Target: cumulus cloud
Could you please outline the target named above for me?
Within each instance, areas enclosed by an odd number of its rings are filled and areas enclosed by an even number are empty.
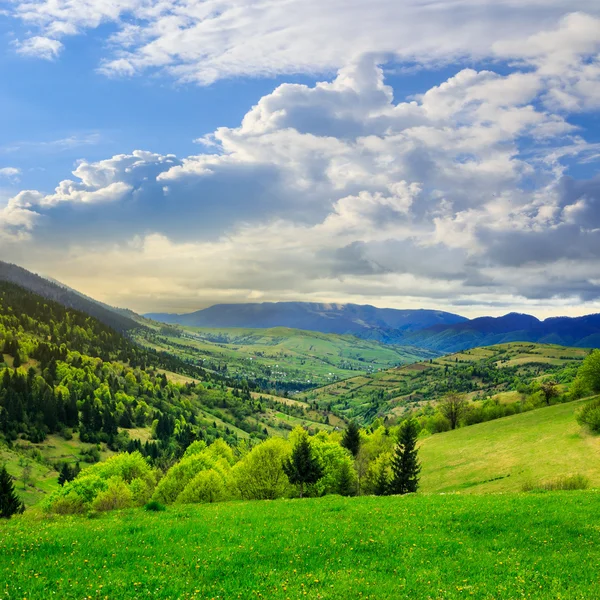
[[[593,110],[597,99],[592,67],[598,63],[598,46],[593,36],[598,19],[577,14],[549,25],[547,32],[512,39],[502,50],[517,62],[507,73],[466,68],[415,98],[397,102],[376,54],[365,54],[340,69],[334,79],[313,85],[283,84],[249,110],[238,127],[222,127],[202,139],[211,151],[186,158],[139,151],[95,162],[84,161],[50,193],[23,191],[11,198],[0,215],[1,251],[43,271],[53,264],[52,275],[103,299],[143,310],[169,309],[190,310],[212,302],[255,298],[371,301],[379,304],[412,306],[461,305],[467,300],[485,305],[563,305],[576,299],[599,303],[600,187],[597,177],[579,181],[568,174],[568,163],[597,160],[598,146],[585,141],[585,132],[570,122],[570,113]],[[573,46],[554,57],[543,53],[553,39]],[[556,84],[578,101],[557,103],[551,96]]]
[[[489,57],[495,44],[511,38],[510,52],[532,58],[546,49],[548,37],[541,37],[520,48],[523,39],[556,22],[565,12],[580,11],[598,15],[600,11],[596,0],[523,0],[517,3],[512,0],[499,0],[483,3],[478,0],[444,0],[437,2],[426,0],[288,0],[284,2],[264,2],[257,0],[188,0],[184,2],[170,2],[163,0],[123,0],[116,2],[101,0],[14,0],[10,14],[41,34],[22,43],[22,48],[47,46],[45,58],[54,58],[60,49],[60,41],[110,23],[116,30],[110,40],[112,54],[105,56],[100,68],[105,74],[129,76],[147,69],[160,69],[181,80],[209,83],[223,77],[268,75],[304,72],[317,73],[332,72],[359,56],[368,53],[384,54],[419,63],[445,62],[466,56]],[[573,37],[561,38],[559,42],[577,42],[577,32]],[[580,23],[584,34],[589,23]]]
[[[35,36],[24,40],[15,42],[16,50],[18,53],[25,56],[34,57],[46,60],[53,60],[57,58],[63,49],[63,45],[59,40],[43,36]]]

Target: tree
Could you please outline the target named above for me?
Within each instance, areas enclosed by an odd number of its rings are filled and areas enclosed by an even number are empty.
[[[418,459],[418,451],[416,448],[419,426],[416,420],[411,419],[404,422],[399,431],[399,439],[391,462],[392,476],[390,483],[390,492],[393,494],[401,494],[412,493],[417,491],[421,466]]]
[[[341,445],[350,451],[355,458],[358,454],[359,450],[361,441],[359,428],[355,422],[356,421],[351,421],[348,426],[344,433],[341,443]]]
[[[63,463],[63,464],[59,473],[58,481],[59,485],[63,486],[74,479],[77,473],[76,468],[72,468],[68,463]]]
[[[291,456],[283,464],[284,471],[291,484],[299,486],[300,498],[303,498],[304,486],[308,484],[315,484],[323,475],[323,470],[317,458],[313,454],[310,442],[307,435],[303,434],[294,447]]]
[[[590,352],[583,362],[578,371],[577,378],[582,380],[586,387],[594,393],[600,393],[600,350],[596,349]]]
[[[243,499],[274,499],[282,497],[290,487],[283,469],[283,465],[290,453],[288,441],[278,438],[270,438],[254,448],[236,464],[233,470],[234,481]]]
[[[540,389],[544,396],[547,405],[550,405],[552,399],[559,395],[559,391],[556,382],[552,380],[548,380],[541,383],[540,385]]]
[[[25,490],[28,484],[31,483],[32,475],[32,468],[31,464],[29,460],[23,457],[19,458],[19,465],[22,469],[21,478],[20,478],[23,483],[23,490]]]
[[[0,518],[10,518],[12,515],[22,513],[24,510],[24,504],[17,496],[12,478],[3,465],[0,469]]]
[[[449,422],[452,430],[456,429],[462,417],[465,413],[467,409],[467,401],[465,395],[454,392],[452,392],[445,395],[439,403],[438,408],[440,412]]]
[[[343,496],[353,496],[356,492],[356,486],[355,484],[356,478],[352,476],[351,465],[345,461],[340,466],[337,492]]]

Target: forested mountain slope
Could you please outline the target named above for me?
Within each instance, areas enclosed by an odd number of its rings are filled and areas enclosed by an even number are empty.
[[[96,318],[103,323],[119,331],[127,331],[140,326],[131,317],[84,296],[66,287],[50,281],[15,265],[0,261],[0,281],[10,282],[50,300],[60,303],[65,307],[82,311]]]
[[[144,349],[89,315],[63,306],[10,283],[0,282],[0,433],[9,442],[21,439],[38,442],[50,434],[59,433],[69,437],[75,430],[82,442],[102,442],[115,449],[139,447],[126,432],[133,429],[147,428],[153,439],[144,450],[155,457],[177,456],[194,439],[212,439],[222,437],[233,442],[240,436],[266,437],[269,433],[281,435],[297,424],[328,428],[326,414],[310,411],[308,406],[296,401],[257,395],[246,383],[231,386],[226,378],[166,355]]]

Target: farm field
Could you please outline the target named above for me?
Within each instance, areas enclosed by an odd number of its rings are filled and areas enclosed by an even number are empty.
[[[353,418],[367,424],[377,417],[397,417],[412,409],[438,399],[450,391],[463,392],[473,401],[487,398],[497,398],[502,402],[518,400],[519,396],[514,389],[520,384],[524,385],[548,376],[555,378],[563,391],[574,376],[578,367],[590,350],[586,349],[518,342],[468,350],[453,354],[430,359],[371,374],[364,374],[312,390],[303,395],[309,400],[347,418]]]
[[[59,597],[65,599],[94,598],[138,599],[143,598],[302,598],[321,599],[356,598],[479,598],[589,599],[597,596],[600,534],[597,524],[600,496],[596,491],[477,496],[471,495],[417,495],[401,497],[324,498],[301,500],[285,500],[170,507],[163,513],[148,513],[140,509],[105,514],[92,519],[81,517],[37,518],[33,512],[4,523],[0,540],[0,577],[3,581],[3,597],[8,600]]]
[[[437,352],[410,347],[388,345],[347,335],[327,334],[281,327],[269,329],[253,329],[231,328],[221,329],[161,326],[155,328],[153,333],[137,332],[138,341],[157,350],[168,351],[185,360],[196,362],[208,370],[224,373],[231,377],[260,381],[264,386],[293,391],[306,389],[348,377],[358,373],[372,373],[379,370],[438,356]]]
[[[573,402],[537,409],[532,411],[429,436],[421,441],[419,451],[423,467],[421,482],[422,490],[426,492],[451,492],[472,493],[519,492],[525,483],[539,484],[559,477],[580,474],[588,478],[592,487],[600,487],[600,437],[589,433],[576,420],[576,414],[587,400]]]

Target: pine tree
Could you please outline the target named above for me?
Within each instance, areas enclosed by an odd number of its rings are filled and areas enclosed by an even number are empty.
[[[351,496],[355,495],[356,491],[354,479],[352,478],[351,471],[351,465],[347,462],[343,462],[340,467],[339,478],[338,482],[337,491],[340,495],[345,496]]]
[[[63,463],[59,474],[58,481],[59,485],[64,486],[64,484],[70,482],[75,478],[76,474],[76,468],[72,468],[68,463]]]
[[[283,468],[291,484],[299,486],[300,498],[303,498],[304,486],[308,484],[315,484],[323,475],[323,470],[316,456],[313,455],[312,448],[309,440],[307,436],[303,435],[293,449],[291,457],[283,463]]]
[[[14,514],[18,514],[24,512],[24,505],[16,494],[12,478],[6,470],[5,466],[0,467],[0,518],[9,518]]]
[[[390,493],[395,494],[401,494],[412,493],[417,491],[421,466],[418,460],[416,445],[418,433],[418,424],[413,418],[404,423],[400,429],[399,438],[391,464],[392,472],[392,478],[390,484]]]
[[[354,457],[356,457],[360,448],[361,441],[359,428],[355,422],[351,421],[348,426],[344,433],[342,440],[341,445],[350,451]]]

